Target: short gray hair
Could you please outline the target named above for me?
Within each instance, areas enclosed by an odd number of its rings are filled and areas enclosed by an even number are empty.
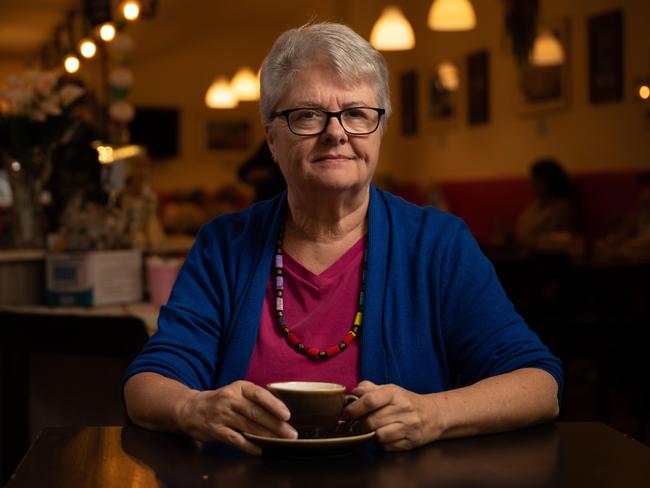
[[[346,83],[355,84],[362,82],[368,83],[374,90],[379,107],[386,109],[385,116],[382,120],[382,129],[391,112],[388,69],[384,57],[363,38],[347,26],[335,23],[324,22],[308,24],[284,32],[276,41],[262,64],[260,87],[261,91],[260,108],[262,122],[265,126],[272,121],[274,112],[287,87],[292,81],[295,75],[317,60],[324,60]]]

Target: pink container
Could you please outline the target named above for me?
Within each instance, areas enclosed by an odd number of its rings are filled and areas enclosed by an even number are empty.
[[[147,284],[151,303],[159,305],[165,305],[169,298],[173,286],[183,261],[179,259],[163,259],[156,257],[147,258],[146,265]]]

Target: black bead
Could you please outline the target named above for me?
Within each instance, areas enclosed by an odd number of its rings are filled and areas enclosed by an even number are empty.
[[[295,347],[297,351],[302,352],[305,350],[305,345],[302,343],[297,343]]]
[[[347,344],[345,342],[341,342],[338,347],[339,347],[339,350],[342,351],[347,347]]]
[[[278,297],[283,297],[283,290],[281,289],[276,289],[275,296]]]
[[[276,313],[277,317],[283,317],[284,315],[282,310],[276,310]]]
[[[326,351],[320,351],[318,354],[319,358],[321,359],[325,359],[329,356],[328,355]]]
[[[275,272],[277,276],[282,276],[283,274],[283,269],[281,268],[275,268]]]
[[[286,336],[290,333],[290,329],[287,327],[283,327],[281,330],[281,334],[284,336]]]
[[[359,326],[355,326],[357,325],[353,326],[351,330],[356,334],[358,334],[359,330]]]

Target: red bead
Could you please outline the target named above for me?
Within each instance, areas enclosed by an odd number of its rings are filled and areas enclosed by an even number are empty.
[[[286,337],[288,338],[287,339],[292,346],[295,346],[302,341],[300,339],[294,332],[289,332],[289,333]]]
[[[354,339],[354,336],[353,335],[348,333],[344,338],[343,341],[345,344],[350,345],[351,341],[352,343]]]
[[[333,345],[326,349],[325,352],[326,352],[328,357],[331,357],[339,353],[340,351],[339,346],[337,345]]]
[[[306,352],[310,357],[317,358],[318,356],[319,351],[317,348],[313,347],[308,347],[306,351]]]

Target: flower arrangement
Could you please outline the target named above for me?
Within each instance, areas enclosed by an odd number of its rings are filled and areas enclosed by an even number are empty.
[[[36,149],[48,152],[53,144],[61,137],[69,121],[67,115],[74,104],[86,91],[77,84],[66,82],[60,73],[55,71],[41,71],[29,70],[22,76],[12,75],[7,78],[6,89],[0,91],[0,147],[14,159],[24,158]]]
[[[50,172],[50,157],[53,149],[63,136],[72,121],[69,112],[86,91],[79,84],[68,82],[58,71],[27,71],[23,76],[12,75],[7,79],[6,88],[0,90],[0,168],[5,167],[11,184],[12,196],[13,219],[11,231],[15,245],[22,247],[43,246],[44,234],[45,225],[41,204],[46,203],[47,196],[43,189],[43,185]]]

